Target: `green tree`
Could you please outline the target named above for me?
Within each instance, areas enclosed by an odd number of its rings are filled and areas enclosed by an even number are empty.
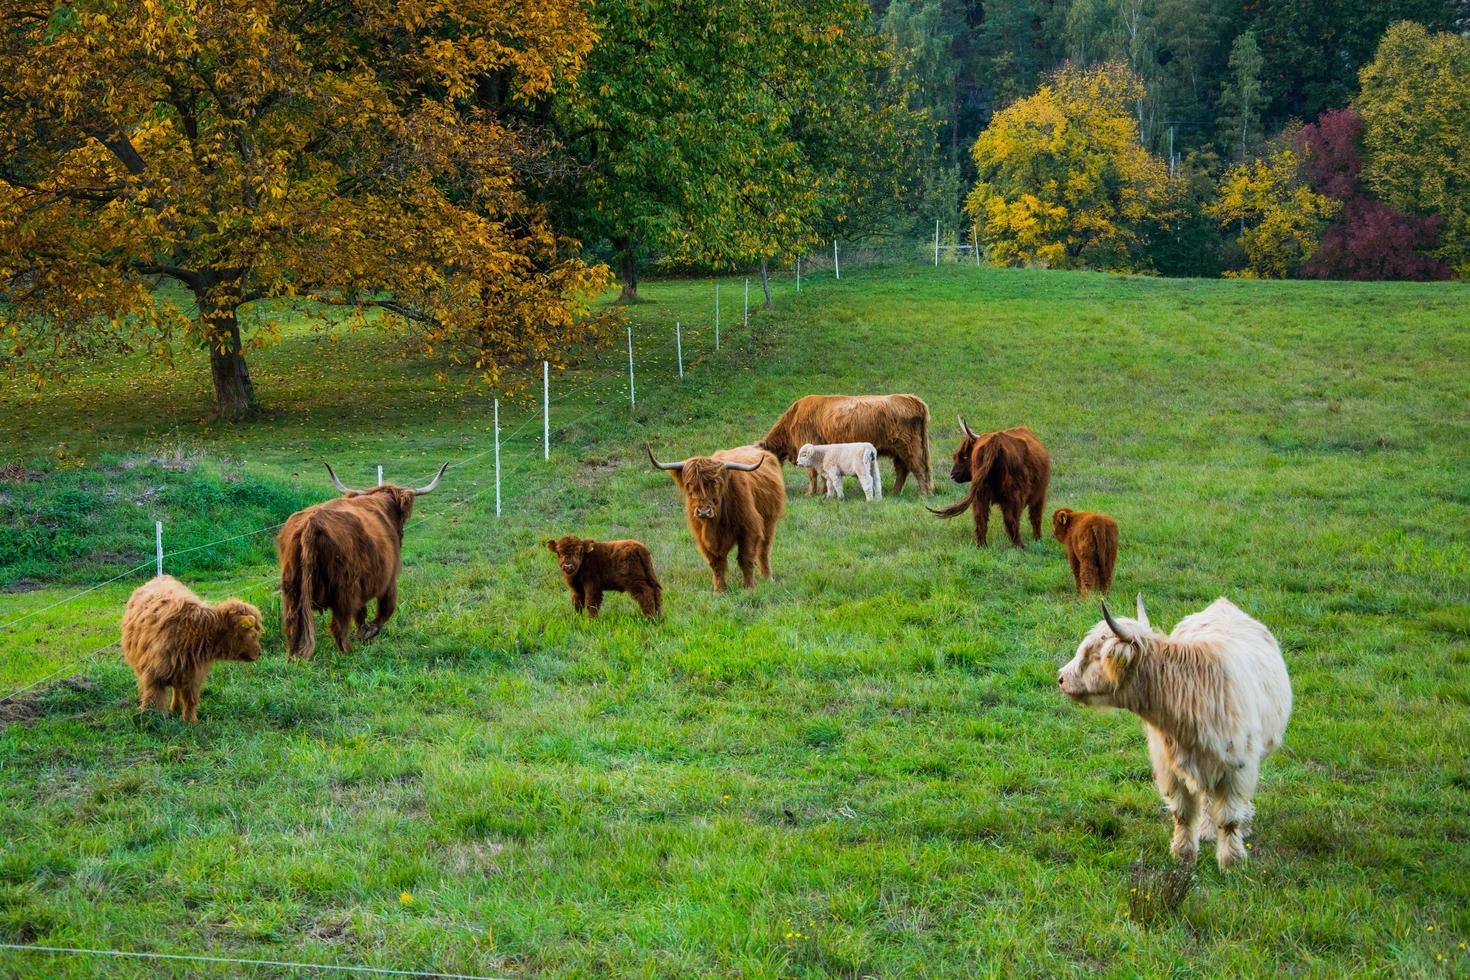
[[[1470,26],[1470,8],[1461,0],[1243,0],[1242,12],[1257,33],[1263,56],[1266,99],[1265,127],[1268,131],[1285,125],[1290,119],[1311,120],[1329,108],[1341,108],[1351,100],[1357,88],[1357,72],[1371,59],[1384,31],[1396,21],[1411,20],[1437,31],[1452,31]]]
[[[1407,213],[1442,216],[1441,246],[1436,253],[1461,278],[1470,277],[1470,38],[1450,33],[1430,33],[1418,24],[1407,22],[1393,25],[1384,35],[1375,59],[1361,71],[1361,91],[1355,104],[1364,119],[1366,156],[1362,179],[1379,198]]]
[[[1229,72],[1219,99],[1219,123],[1221,144],[1237,162],[1246,162],[1263,138],[1262,115],[1265,105],[1265,88],[1262,80],[1263,60],[1255,33],[1248,30],[1239,35],[1232,44],[1228,62]]]
[[[1166,165],[1140,145],[1134,106],[1142,91],[1142,82],[1122,64],[1110,64],[1091,69],[1066,68],[1056,73],[1033,94],[997,114],[975,143],[974,158],[980,177],[966,205],[978,224],[991,261],[997,265],[1042,264],[1055,268],[1097,268],[1131,272],[1146,266],[1146,228],[1167,218],[1170,202]]]
[[[916,155],[917,204],[924,219],[940,218],[948,228],[959,223],[963,192],[959,164],[959,80],[962,67],[957,53],[968,30],[964,17],[954,0],[893,0],[883,17],[882,28],[892,37],[899,70],[906,81],[913,109],[926,114],[931,128]]]
[[[736,0],[721,4],[670,4],[657,0],[605,0],[595,7],[600,41],[580,78],[557,94],[550,111],[563,144],[575,162],[573,179],[558,186],[558,209],[568,227],[588,240],[603,239],[613,244],[625,300],[636,300],[639,265],[651,251],[681,262],[721,265],[775,258],[789,259],[860,212],[874,212],[909,175],[912,126],[906,100],[892,87],[891,54],[866,5],[856,0],[822,0],[796,5],[779,0]]]
[[[527,13],[494,0],[370,0],[347,5],[294,0],[219,0],[210,4],[83,0],[69,4],[8,5],[0,21],[0,357],[10,373],[47,378],[78,355],[143,347],[165,357],[178,337],[208,347],[217,409],[223,419],[245,418],[258,410],[246,352],[276,339],[271,324],[240,315],[258,301],[280,296],[387,310],[424,349],[448,349],[496,380],[506,365],[557,353],[586,330],[576,322],[586,297],[603,283],[524,195],[522,170],[540,159],[533,135],[504,119],[512,103],[542,96],[578,70],[594,39],[581,0],[548,0]],[[155,286],[161,279],[181,285],[193,302],[180,304]]]

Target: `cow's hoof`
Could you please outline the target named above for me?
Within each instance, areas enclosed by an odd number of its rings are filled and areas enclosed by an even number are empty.
[[[370,640],[379,634],[381,628],[375,624],[367,623],[357,629],[357,638],[364,641]]]

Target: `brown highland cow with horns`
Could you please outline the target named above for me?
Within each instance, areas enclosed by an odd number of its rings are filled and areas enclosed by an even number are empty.
[[[404,527],[412,512],[416,497],[433,492],[449,464],[445,462],[429,485],[415,489],[386,484],[365,491],[343,486],[328,463],[326,467],[332,482],[344,497],[314,505],[290,516],[276,538],[281,568],[282,617],[288,656],[309,660],[315,646],[314,611],[331,610],[330,632],[339,650],[346,653],[350,646],[350,631],[355,623],[359,640],[374,638],[395,610]],[[376,601],[376,615],[371,623],[366,622],[368,601]]]
[[[776,523],[784,512],[785,489],[778,460],[769,452],[753,446],[719,451],[704,457],[692,457],[676,463],[661,463],[647,450],[654,467],[670,472],[685,501],[687,521],[697,545],[712,570],[715,592],[726,591],[727,558],[735,549],[745,588],[754,588],[757,562],[763,577],[771,578],[769,559]]]

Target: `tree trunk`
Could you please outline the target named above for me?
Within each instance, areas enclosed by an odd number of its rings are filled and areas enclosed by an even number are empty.
[[[260,412],[243,351],[237,316],[237,308],[230,299],[217,298],[213,303],[206,295],[197,296],[210,351],[211,369],[219,418],[224,421],[240,421],[258,416]]]
[[[760,275],[762,287],[764,295],[764,308],[770,309],[773,305],[770,288],[768,266],[768,259],[763,256],[760,260]]]
[[[619,277],[622,288],[619,303],[629,304],[638,302],[637,285],[637,261],[633,242],[629,236],[614,238],[613,243],[618,255],[618,263]]]

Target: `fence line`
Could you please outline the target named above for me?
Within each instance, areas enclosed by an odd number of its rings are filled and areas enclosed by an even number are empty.
[[[104,587],[154,564],[154,559],[149,559],[103,582],[43,607],[31,611],[4,623],[0,623],[0,629],[6,629],[46,611],[56,608]]]
[[[177,954],[98,949],[0,943],[0,949],[16,951],[173,961],[273,967],[326,972],[343,972],[374,975],[420,977],[435,980],[500,980],[492,976],[332,964],[209,956],[193,954]]]
[[[421,518],[415,523],[424,524],[462,509],[493,489],[497,495],[497,518],[500,514],[500,479],[517,474],[527,462],[523,457],[504,470],[499,465],[500,442],[512,442],[538,420],[535,413],[528,414],[522,422],[507,434],[499,432],[497,402],[495,439],[492,445],[481,451],[451,462],[451,468],[457,469],[495,452],[497,461],[495,480],[466,497],[449,503],[435,513]],[[600,372],[554,399],[549,397],[549,364],[543,360],[543,392],[541,420],[547,451],[542,456],[549,459],[550,408],[587,394],[602,385],[627,381],[630,405],[635,405],[634,349],[631,325],[628,331],[629,364],[626,376],[621,370]],[[0,624],[0,631],[9,628],[133,575],[154,563],[151,559],[132,567],[102,582]],[[176,558],[280,529],[286,522],[277,523],[186,548],[164,553],[158,545],[157,560]],[[114,640],[55,671],[16,690],[0,696],[0,703],[11,700],[62,674],[89,662],[99,654],[118,645],[121,640]],[[228,591],[242,595],[275,581],[278,577],[274,574],[242,587],[234,586]],[[675,365],[683,377],[682,333],[681,322],[676,322]],[[561,429],[571,428],[602,410],[594,407],[570,421],[558,424]],[[688,367],[694,369],[708,362],[711,351],[705,351],[695,355]],[[742,313],[742,325],[749,327],[748,277]],[[714,323],[716,342],[719,351],[718,289],[720,284],[716,282],[716,319]]]

